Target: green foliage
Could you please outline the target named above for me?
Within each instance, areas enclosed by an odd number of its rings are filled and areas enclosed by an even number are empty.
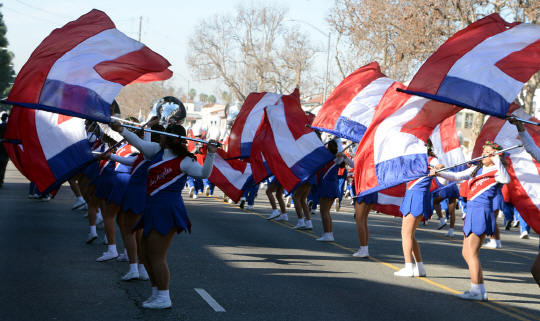
[[[214,95],[210,95],[207,99],[207,102],[210,103],[216,103],[217,100],[215,96]]]
[[[15,79],[15,73],[13,69],[13,65],[12,61],[14,56],[13,53],[7,50],[7,46],[9,45],[7,38],[6,39],[7,28],[5,25],[3,18],[3,15],[0,11],[0,98],[6,97],[11,89],[13,83]],[[0,106],[0,110],[5,110],[3,106]],[[0,8],[2,6],[0,3]]]
[[[188,95],[190,100],[193,100],[197,93],[195,89],[193,88],[192,87],[189,91]]]

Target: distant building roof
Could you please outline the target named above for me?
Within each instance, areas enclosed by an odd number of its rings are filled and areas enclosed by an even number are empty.
[[[216,104],[214,103],[208,103],[202,106],[204,108],[208,107],[212,107]]]
[[[324,99],[323,95],[322,95],[315,97],[310,100],[308,100],[308,101],[304,103],[306,104],[322,104],[323,102],[323,97]]]

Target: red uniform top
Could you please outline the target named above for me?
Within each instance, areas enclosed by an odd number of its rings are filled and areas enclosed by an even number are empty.
[[[460,189],[459,193],[461,197],[466,198],[467,198],[468,192],[469,181],[465,181],[461,183]]]

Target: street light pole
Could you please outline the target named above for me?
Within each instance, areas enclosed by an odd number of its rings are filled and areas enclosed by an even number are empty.
[[[324,36],[328,37],[327,58],[326,70],[325,77],[324,93],[323,104],[326,100],[327,96],[328,78],[329,70],[329,65],[330,45],[330,33],[327,34],[311,24],[305,21],[298,20],[290,18],[285,18],[284,21],[292,21],[301,22],[306,24],[323,34]]]

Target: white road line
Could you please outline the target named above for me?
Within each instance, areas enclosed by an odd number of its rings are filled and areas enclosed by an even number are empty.
[[[199,288],[195,288],[195,290],[211,307],[217,312],[226,312],[226,310],[216,301],[203,289]]]

